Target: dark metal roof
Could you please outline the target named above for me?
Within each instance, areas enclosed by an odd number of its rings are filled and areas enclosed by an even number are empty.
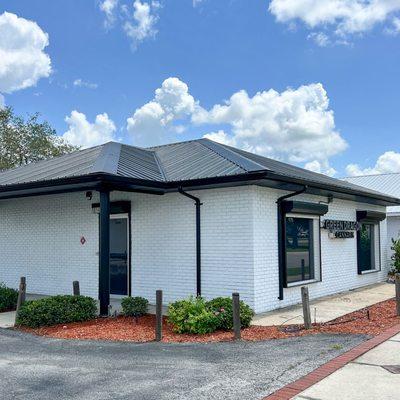
[[[202,187],[224,183],[228,186],[235,182],[247,182],[289,190],[296,185],[306,185],[311,188],[310,193],[319,193],[323,194],[336,193],[353,200],[372,199],[378,203],[388,205],[400,204],[400,200],[369,189],[258,155],[205,139],[196,140],[165,145],[146,149],[112,142],[59,157],[31,164],[0,173],[0,197],[9,191],[18,191],[20,187],[26,189],[29,185],[37,187],[64,184],[84,178],[85,182],[92,177],[106,176],[114,182],[145,185],[147,187],[155,187],[159,190],[170,190],[183,184],[187,187]]]

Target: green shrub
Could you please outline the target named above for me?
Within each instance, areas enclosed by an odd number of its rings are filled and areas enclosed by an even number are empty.
[[[233,312],[232,299],[228,297],[218,297],[206,303],[207,308],[215,315],[218,321],[217,329],[226,330],[233,330]],[[253,310],[245,303],[242,301],[240,301],[240,313],[241,327],[245,328],[249,327],[254,314]]]
[[[189,299],[177,301],[169,305],[169,315],[168,320],[173,326],[174,331],[178,333],[203,334],[214,332],[217,329],[218,321],[216,317],[206,306],[206,302],[200,297],[195,298],[191,296]]]
[[[42,326],[47,326],[66,323],[85,321],[95,318],[97,311],[96,301],[90,297],[65,295],[58,295],[37,300],[27,301],[22,305],[18,314],[16,324],[36,328]]]
[[[148,300],[142,297],[125,297],[121,302],[121,304],[124,315],[129,316],[131,316],[137,318],[147,313],[148,304]]]
[[[18,291],[14,289],[6,287],[3,283],[0,283],[0,312],[6,311],[9,310],[13,310],[16,308],[18,296]]]
[[[397,274],[395,273],[400,273],[400,239],[393,239],[392,237],[391,242],[392,242],[391,249],[393,252],[391,256],[391,265],[392,267],[389,273],[392,275]]]

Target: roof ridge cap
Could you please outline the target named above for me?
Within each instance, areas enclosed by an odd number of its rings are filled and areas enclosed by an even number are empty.
[[[118,166],[122,147],[122,144],[117,142],[109,142],[104,144],[100,153],[97,158],[92,167],[92,173],[102,172],[117,175]]]
[[[238,166],[247,172],[250,172],[263,170],[267,170],[267,168],[256,162],[244,156],[217,142],[215,142],[207,138],[202,138],[197,141],[212,151],[234,164]],[[228,156],[233,154],[233,159]]]

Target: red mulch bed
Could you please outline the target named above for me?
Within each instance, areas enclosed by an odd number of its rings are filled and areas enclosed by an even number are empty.
[[[255,326],[242,330],[242,339],[252,341],[284,338],[322,333],[333,333],[362,334],[376,336],[390,327],[399,323],[400,318],[396,316],[396,306],[394,298],[343,316],[327,323],[313,324],[313,328],[305,331],[301,325],[271,326],[267,327]],[[17,328],[24,331],[35,334],[57,338],[125,341],[146,342],[154,340],[155,315],[147,315],[140,318],[138,322],[131,318],[121,316],[114,318],[98,318],[91,321],[33,329],[29,328]],[[215,342],[232,340],[232,332],[219,331],[212,334],[200,335],[177,334],[173,332],[171,325],[164,318],[163,333],[163,342]]]

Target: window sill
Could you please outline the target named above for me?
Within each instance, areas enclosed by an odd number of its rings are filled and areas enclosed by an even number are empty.
[[[364,275],[374,273],[380,272],[380,270],[378,269],[374,269],[372,270],[368,270],[360,272],[359,275]]]
[[[286,287],[289,288],[300,286],[301,286],[314,283],[320,282],[320,280],[316,279],[312,279],[310,280],[300,281],[298,282],[288,283]]]

